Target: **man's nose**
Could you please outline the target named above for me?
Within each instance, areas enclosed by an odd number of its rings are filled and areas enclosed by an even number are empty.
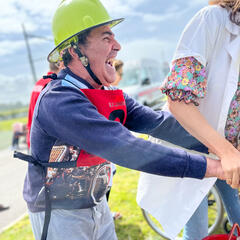
[[[114,42],[113,49],[116,51],[120,51],[121,50],[121,46],[119,42],[115,39],[114,38]]]

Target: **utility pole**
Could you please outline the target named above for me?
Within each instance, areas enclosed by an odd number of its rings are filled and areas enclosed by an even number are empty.
[[[24,24],[22,22],[22,27],[24,38],[26,45],[28,56],[29,61],[32,74],[34,83],[37,81],[36,73],[32,57],[30,46],[28,40],[28,34],[26,32]]]

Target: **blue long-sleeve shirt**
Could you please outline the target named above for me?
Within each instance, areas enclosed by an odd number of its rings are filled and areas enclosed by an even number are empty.
[[[33,157],[44,162],[48,162],[50,152],[56,140],[75,146],[77,146],[92,154],[96,155],[122,166],[133,169],[159,175],[177,177],[182,177],[203,178],[206,171],[206,160],[203,156],[191,154],[179,149],[171,149],[133,136],[130,131],[145,133],[181,146],[203,152],[207,152],[207,148],[185,131],[170,113],[162,111],[156,112],[147,107],[138,104],[135,100],[124,94],[127,110],[127,119],[124,127],[120,122],[108,120],[98,112],[96,108],[80,90],[76,86],[88,88],[92,88],[86,81],[75,75],[68,68],[61,71],[57,79],[50,82],[42,92],[38,100],[34,113],[33,122],[31,130],[31,152]],[[43,210],[34,206],[37,195],[41,188],[45,178],[45,174],[41,167],[29,164],[28,172],[24,184],[24,197],[31,211],[38,211]],[[74,84],[69,84],[61,80],[65,78]]]

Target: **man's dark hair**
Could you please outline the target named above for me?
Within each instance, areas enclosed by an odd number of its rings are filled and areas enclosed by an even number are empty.
[[[78,38],[78,42],[77,44],[83,45],[87,45],[87,38],[89,35],[91,31],[91,29],[87,29],[89,30],[86,30],[77,36]],[[68,49],[65,49],[63,54],[62,57],[63,62],[65,67],[67,67],[70,62],[71,62],[72,58],[72,57],[69,52]]]

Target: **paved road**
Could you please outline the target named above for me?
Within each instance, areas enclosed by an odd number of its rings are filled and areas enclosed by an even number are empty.
[[[2,212],[0,212],[0,233],[4,229],[22,216],[27,212],[25,201],[23,200],[22,193],[23,182],[27,168],[27,163],[24,162],[17,159],[13,159],[12,155],[14,155],[12,151],[8,149],[0,151],[0,203],[6,205],[10,206],[10,209]]]

